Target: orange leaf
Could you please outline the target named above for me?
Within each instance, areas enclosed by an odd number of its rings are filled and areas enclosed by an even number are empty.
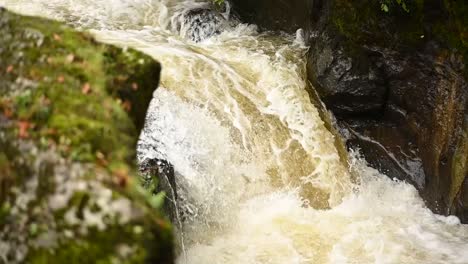
[[[2,99],[4,100],[0,100],[0,109],[3,110],[3,115],[7,118],[11,118],[13,115],[12,103],[10,99]]]
[[[123,109],[128,112],[131,110],[132,106],[130,101],[127,100],[123,102],[122,105]]]
[[[91,91],[91,87],[89,83],[85,83],[82,87],[81,92],[82,90],[82,93],[86,95],[90,93]]]
[[[13,115],[13,110],[12,112],[11,108],[7,107],[6,106],[3,113],[6,118],[11,118]]]
[[[57,79],[57,80],[59,83],[63,83],[65,80],[64,76],[60,75]]]
[[[114,172],[115,178],[114,177],[114,182],[119,186],[123,188],[127,186],[130,179],[130,177],[127,170],[123,169],[122,169]]]
[[[66,61],[69,63],[73,63],[73,62],[75,58],[74,54],[70,54],[66,57]]]
[[[28,131],[32,126],[33,125],[29,122],[25,121],[19,121],[18,124],[19,132],[18,136],[23,139],[29,138],[29,134]]]
[[[56,41],[61,42],[62,38],[57,34],[53,34],[53,39]]]

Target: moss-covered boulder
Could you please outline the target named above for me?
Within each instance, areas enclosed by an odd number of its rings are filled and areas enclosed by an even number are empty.
[[[466,180],[468,172],[466,127],[468,118],[467,100],[468,96],[468,1],[427,0],[409,1],[384,0],[380,1],[354,0],[294,0],[290,1],[272,0],[249,1],[245,0],[233,0],[234,9],[245,20],[258,24],[263,28],[285,30],[292,33],[299,27],[304,28],[310,49],[308,56],[308,77],[327,107],[335,113],[351,147],[358,147],[372,165],[388,175],[410,182],[418,188],[429,206],[436,212],[446,214],[455,213],[467,222],[468,209]]]
[[[97,43],[87,34],[77,32],[59,23],[43,19],[19,16],[0,8],[0,241],[0,263],[173,263],[171,226],[161,213],[162,195],[153,195],[142,189],[136,177],[135,153],[137,140],[145,118],[146,110],[159,81],[160,65],[149,57],[132,50],[125,51],[114,47]]]

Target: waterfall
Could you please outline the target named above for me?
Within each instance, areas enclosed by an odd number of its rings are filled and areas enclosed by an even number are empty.
[[[205,264],[361,263],[468,263],[468,227],[460,224],[458,218],[435,215],[427,209],[415,188],[403,182],[392,180],[371,168],[352,150],[347,157],[340,155],[334,134],[328,130],[318,105],[313,104],[306,90],[307,86],[305,55],[307,51],[299,30],[297,36],[259,32],[256,26],[243,24],[230,16],[229,6],[215,8],[205,1],[184,0],[0,0],[0,5],[24,14],[39,15],[63,21],[74,27],[91,32],[99,41],[137,49],[159,60],[163,67],[160,87],[155,91],[139,146],[139,160],[154,159],[165,160],[174,166],[179,220],[177,231],[181,237],[178,263]]]

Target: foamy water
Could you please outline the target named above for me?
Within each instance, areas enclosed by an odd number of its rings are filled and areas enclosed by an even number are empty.
[[[425,207],[416,190],[408,184],[391,180],[369,167],[352,152],[348,158],[339,155],[333,134],[327,130],[317,108],[312,104],[306,91],[305,56],[307,49],[302,42],[300,30],[296,36],[282,36],[258,33],[255,26],[226,21],[203,29],[208,30],[219,26],[220,34],[196,43],[186,38],[193,35],[187,18],[193,8],[206,8],[204,1],[98,0],[0,0],[0,4],[21,13],[39,15],[64,21],[75,27],[91,31],[100,41],[138,49],[156,58],[163,66],[161,86],[155,93],[140,144],[139,159],[156,158],[167,160],[175,166],[179,208],[183,215],[179,242],[184,244],[178,259],[178,263],[240,263],[468,263],[468,227],[460,224],[457,218],[434,215]],[[230,10],[223,10],[219,16],[227,19]],[[357,185],[350,178],[358,178]]]

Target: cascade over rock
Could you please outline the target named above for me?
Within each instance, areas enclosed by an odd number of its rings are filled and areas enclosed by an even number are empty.
[[[350,147],[359,148],[361,152],[372,165],[389,176],[408,181],[417,187],[430,208],[437,213],[458,215],[464,222],[468,222],[467,179],[467,94],[468,28],[467,3],[463,1],[454,2],[431,0],[408,3],[409,13],[397,5],[391,5],[388,13],[383,12],[378,1],[334,1],[306,0],[284,1],[261,1],[233,0],[233,7],[243,20],[254,23],[267,30],[283,30],[292,33],[299,28],[304,28],[310,47],[308,65],[308,77],[326,105],[336,115],[340,127]]]
[[[28,216],[27,221],[10,221],[8,230],[18,230],[21,235],[17,244],[16,232],[3,232],[15,245],[23,245],[27,224],[33,222],[27,242],[53,248],[52,252],[43,250],[34,255],[34,263],[42,263],[58,253],[72,263],[141,263],[163,263],[171,261],[172,248],[165,247],[170,242],[167,224],[158,214],[163,210],[168,211],[173,221],[175,262],[182,264],[219,264],[400,263],[468,263],[468,225],[462,225],[457,217],[434,214],[425,204],[415,187],[405,182],[391,179],[368,165],[355,150],[348,151],[333,127],[334,120],[320,100],[321,89],[308,86],[307,61],[309,57],[309,79],[313,81],[312,39],[321,37],[313,26],[324,25],[330,10],[350,10],[331,8],[320,1],[249,1],[247,6],[265,7],[282,19],[269,27],[295,32],[297,25],[305,29],[295,35],[263,30],[232,18],[229,4],[226,9],[208,0],[0,0],[0,4],[16,12],[55,19],[91,33],[98,41],[127,48],[122,50],[93,42],[90,37],[76,43],[79,34],[65,34],[47,20],[32,20],[41,32],[58,31],[57,36],[48,33],[44,42],[31,41],[30,45],[57,44],[43,46],[37,58],[52,57],[22,65],[22,74],[30,80],[45,75],[44,70],[54,69],[65,76],[42,80],[48,84],[29,88],[30,95],[21,93],[18,101],[6,104],[22,111],[1,110],[13,126],[7,129],[11,136],[4,142],[18,142],[15,132],[25,140],[46,137],[37,144],[50,146],[48,138],[57,139],[58,153],[66,163],[57,164],[54,180],[59,186],[47,185],[48,166],[42,166],[47,155],[41,155],[39,160],[27,160],[40,175],[20,186],[26,193],[14,201],[13,215]],[[390,162],[401,162],[401,157],[390,153],[383,144],[360,131],[360,127],[382,129],[391,142],[406,142],[407,136],[401,128],[394,125],[382,126],[379,102],[370,107],[362,100],[355,104],[356,114],[348,104],[338,118],[349,145],[368,141],[371,149],[380,146]],[[361,87],[372,80],[377,88],[385,73],[377,71],[371,79],[364,68],[372,69],[372,61],[357,70],[353,69],[356,60],[344,48],[350,46],[335,40],[339,27],[334,32],[326,30],[332,45],[320,62],[330,83],[336,82],[327,67],[334,64],[337,50],[343,48],[337,71],[346,76],[350,87],[362,89],[353,95],[353,100],[364,94],[375,94]],[[38,189],[52,199],[54,208],[69,200],[56,195],[63,186],[86,192],[71,199],[64,223],[79,224],[69,228],[79,238],[78,249],[69,232],[57,232],[64,243],[57,246],[44,243],[44,234],[54,238],[54,232],[44,232],[44,223],[58,223],[48,219],[50,203],[44,202],[32,211],[22,205]],[[136,150],[145,190],[128,181],[135,170],[134,159],[136,133],[144,125]],[[7,156],[7,171],[32,152],[20,146],[12,160]],[[410,148],[414,153],[412,168],[422,163],[419,142]],[[128,203],[119,199],[123,195],[144,214],[128,214]],[[251,17],[276,18],[261,10],[253,10]],[[432,80],[451,75],[451,68],[442,68]],[[44,120],[31,127],[16,116],[18,112],[27,120]],[[145,121],[134,106],[146,108],[151,98]],[[164,68],[159,77],[159,63],[131,49],[136,49],[158,60]],[[466,199],[466,192],[454,195],[461,205]],[[457,171],[464,169],[465,161],[457,158]],[[117,226],[117,232],[109,232],[109,220]],[[97,243],[90,242],[94,234],[104,239]],[[61,44],[73,44],[73,55]],[[6,67],[5,72],[17,74],[16,67]],[[85,229],[79,223],[86,223],[98,227]],[[129,222],[128,216],[136,216],[139,223]],[[259,22],[261,28],[267,29],[269,21]],[[353,78],[360,79],[361,85],[352,85]],[[67,99],[65,106],[56,104],[62,101],[53,98]],[[168,203],[162,207],[164,189]],[[84,175],[77,173],[77,168],[87,169]],[[96,212],[95,204],[107,210]],[[350,122],[360,116],[363,123]],[[104,173],[94,178],[97,168]],[[219,25],[216,17],[227,20]],[[337,39],[345,42],[352,35]],[[160,76],[160,87],[153,91]],[[351,13],[361,15],[362,8]],[[67,167],[67,160],[77,166]],[[336,22],[342,27],[352,24]],[[58,130],[49,132],[47,125]],[[20,50],[31,46],[18,45]]]

